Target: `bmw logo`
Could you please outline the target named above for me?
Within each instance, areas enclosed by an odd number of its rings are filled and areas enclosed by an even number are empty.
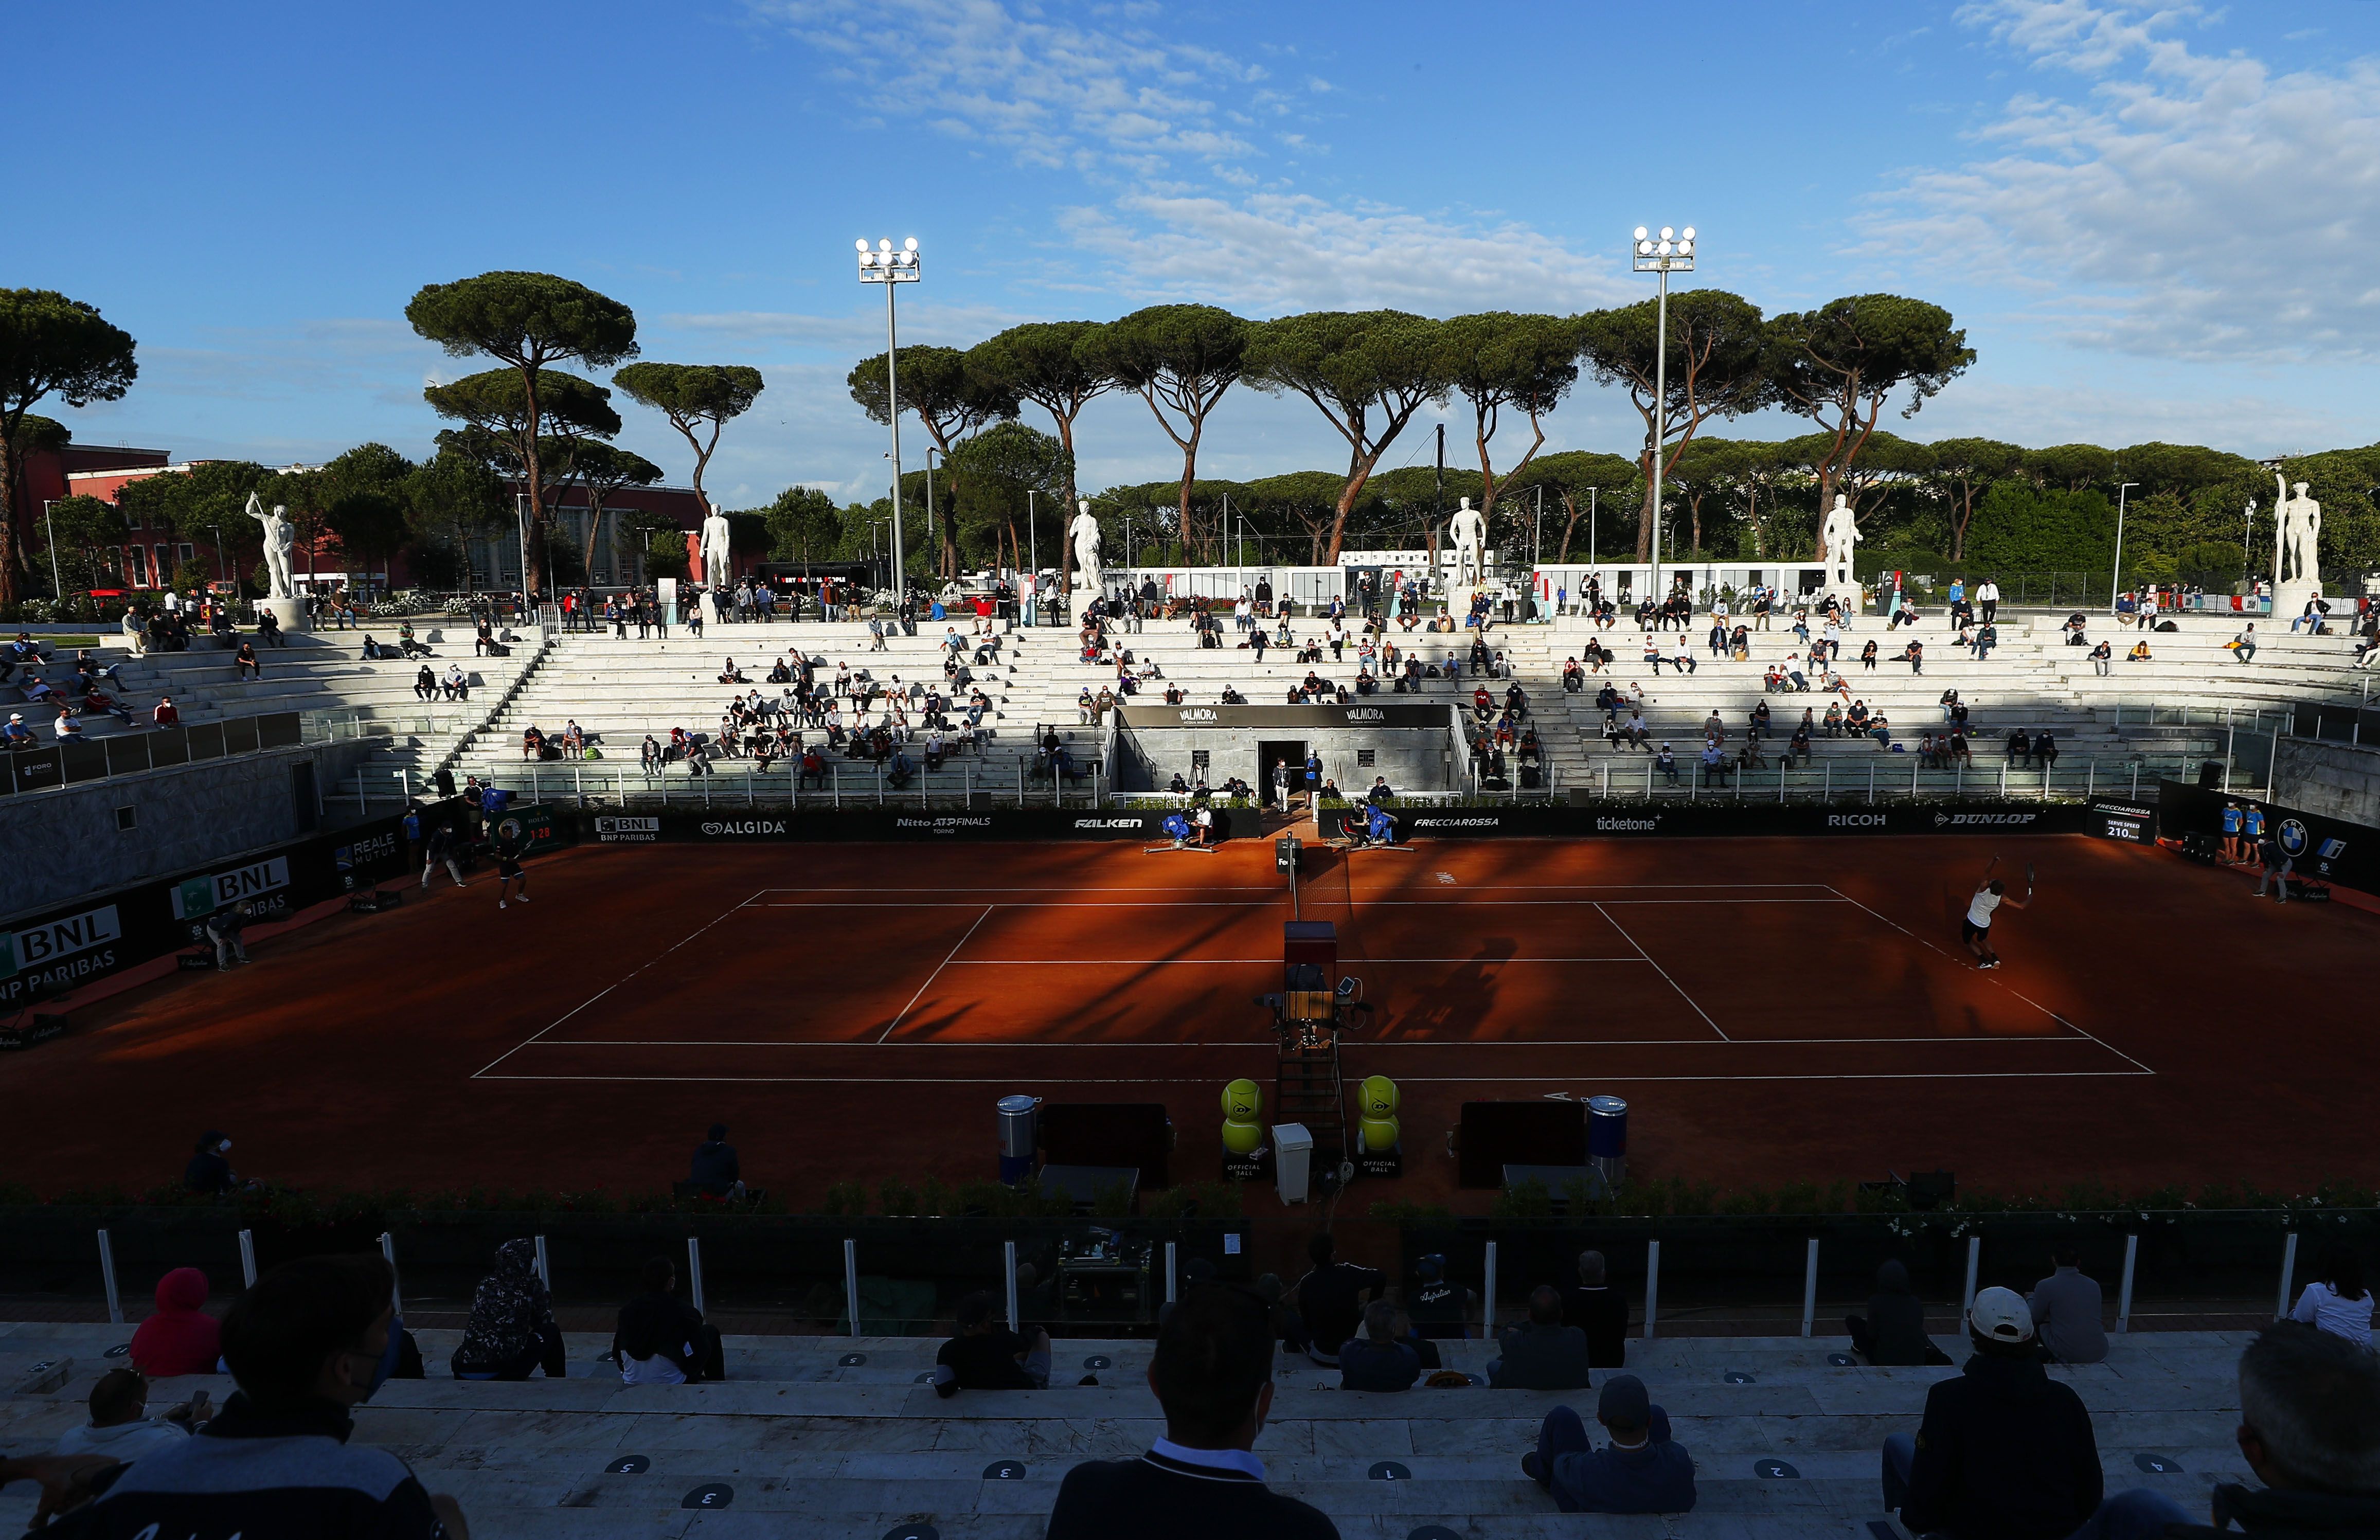
[[[2299,819],[2292,818],[2282,820],[2277,831],[2277,843],[2284,853],[2292,858],[2305,855],[2310,839],[2307,829]]]

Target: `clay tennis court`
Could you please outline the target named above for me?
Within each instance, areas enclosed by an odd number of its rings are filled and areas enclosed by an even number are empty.
[[[1281,926],[1293,909],[1268,842],[1246,841],[1209,855],[1039,844],[576,848],[533,864],[533,903],[500,913],[486,876],[378,916],[341,916],[259,946],[249,969],[166,979],[84,1009],[73,1036],[0,1063],[16,1178],[44,1188],[172,1181],[200,1128],[230,1131],[242,1174],[349,1187],[660,1188],[714,1119],[730,1122],[751,1179],[801,1195],[844,1177],[975,1179],[994,1168],[992,1100],[1013,1091],[1073,1101],[1164,1100],[1178,1129],[1177,1180],[1214,1173],[1221,1083],[1240,1074],[1271,1085],[1272,1037],[1253,996],[1280,988]],[[1337,923],[1342,962],[1377,1013],[1343,1049],[1349,1077],[1385,1073],[1402,1087],[1407,1175],[1365,1195],[1444,1202],[1455,1179],[1442,1142],[1463,1100],[1619,1093],[1631,1099],[1635,1169],[1726,1183],[1854,1178],[1945,1165],[1970,1187],[2055,1189],[2083,1176],[2118,1184],[2370,1178],[2364,1108],[2380,1056],[2362,1011],[2380,917],[2346,906],[2255,904],[2241,875],[2082,837],[1421,843],[1407,853],[1309,854],[1294,913]],[[1958,915],[1992,854],[2020,891],[2028,862],[2039,869],[2037,902],[1995,928],[2005,968],[1977,973],[1958,947]]]

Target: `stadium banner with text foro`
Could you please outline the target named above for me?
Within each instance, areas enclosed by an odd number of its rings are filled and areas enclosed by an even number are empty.
[[[2086,826],[2087,809],[2070,804],[1948,803],[1877,806],[1696,803],[1582,802],[1566,805],[1468,806],[1396,810],[1400,837],[1418,840],[1509,837],[1606,838],[2058,833],[2080,832]]]
[[[204,940],[204,918],[225,905],[248,901],[255,923],[284,920],[309,906],[406,872],[409,866],[399,818],[391,817],[255,853],[247,860],[208,867],[105,892],[0,923],[0,1012],[22,1008]]]

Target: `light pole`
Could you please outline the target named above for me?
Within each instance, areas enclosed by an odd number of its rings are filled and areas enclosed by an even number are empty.
[[[1661,502],[1662,463],[1666,427],[1667,297],[1670,272],[1694,272],[1695,229],[1687,225],[1681,234],[1669,226],[1661,227],[1657,240],[1644,225],[1635,228],[1633,252],[1633,271],[1658,274],[1658,298],[1657,313],[1656,410],[1652,446],[1651,498],[1652,502],[1651,590],[1656,603],[1666,602],[1660,581]]]
[[[2119,485],[2119,528],[2115,550],[2115,571],[2111,582],[2110,614],[2115,613],[2118,592],[2120,587],[2120,568],[2123,541],[2126,495],[2130,487],[2141,483],[2126,482]]]
[[[1038,625],[1038,524],[1036,512],[1038,489],[1028,488],[1028,549],[1031,566],[1025,576],[1022,600],[1025,624],[1028,626]]]
[[[526,545],[526,517],[528,495],[525,492],[516,492],[516,529],[520,553],[519,584],[524,603],[527,596],[527,580],[528,561]]]
[[[910,236],[897,252],[889,239],[880,239],[872,251],[864,238],[856,242],[859,281],[883,285],[886,298],[888,416],[890,421],[892,467],[892,548],[896,617],[905,611],[905,576],[900,499],[901,463],[897,388],[897,334],[895,285],[921,280],[917,240]]]

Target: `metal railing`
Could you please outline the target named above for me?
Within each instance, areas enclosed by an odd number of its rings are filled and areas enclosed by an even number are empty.
[[[580,806],[726,806],[800,808],[979,806],[992,801],[1001,806],[1098,808],[1107,794],[1103,766],[1092,763],[1073,780],[1037,774],[1030,762],[1021,757],[1001,766],[965,759],[932,771],[920,765],[905,783],[895,785],[890,770],[872,762],[829,760],[821,776],[804,776],[795,761],[768,770],[719,770],[688,774],[674,762],[659,773],[611,761],[485,761],[476,772],[481,781],[538,801],[569,799]]]
[[[36,794],[103,779],[138,774],[196,762],[328,741],[334,733],[308,721],[306,713],[287,712],[261,714],[118,733],[0,755],[0,794]]]
[[[1769,765],[1707,772],[1697,752],[1676,757],[1673,772],[1663,770],[1652,754],[1591,756],[1585,779],[1605,799],[1883,803],[1974,799],[2085,801],[2103,795],[2137,799],[2145,788],[2153,795],[2159,779],[2192,779],[2207,762],[2222,765],[2222,790],[2235,789],[2231,761],[2216,756],[2147,755],[2106,758],[2095,756],[2050,766],[2008,760],[1926,768],[1916,754],[1861,756],[1862,763],[1847,764],[1848,756],[1824,755],[1788,769],[1781,756],[1770,756]],[[2260,784],[2242,778],[2240,787]]]

